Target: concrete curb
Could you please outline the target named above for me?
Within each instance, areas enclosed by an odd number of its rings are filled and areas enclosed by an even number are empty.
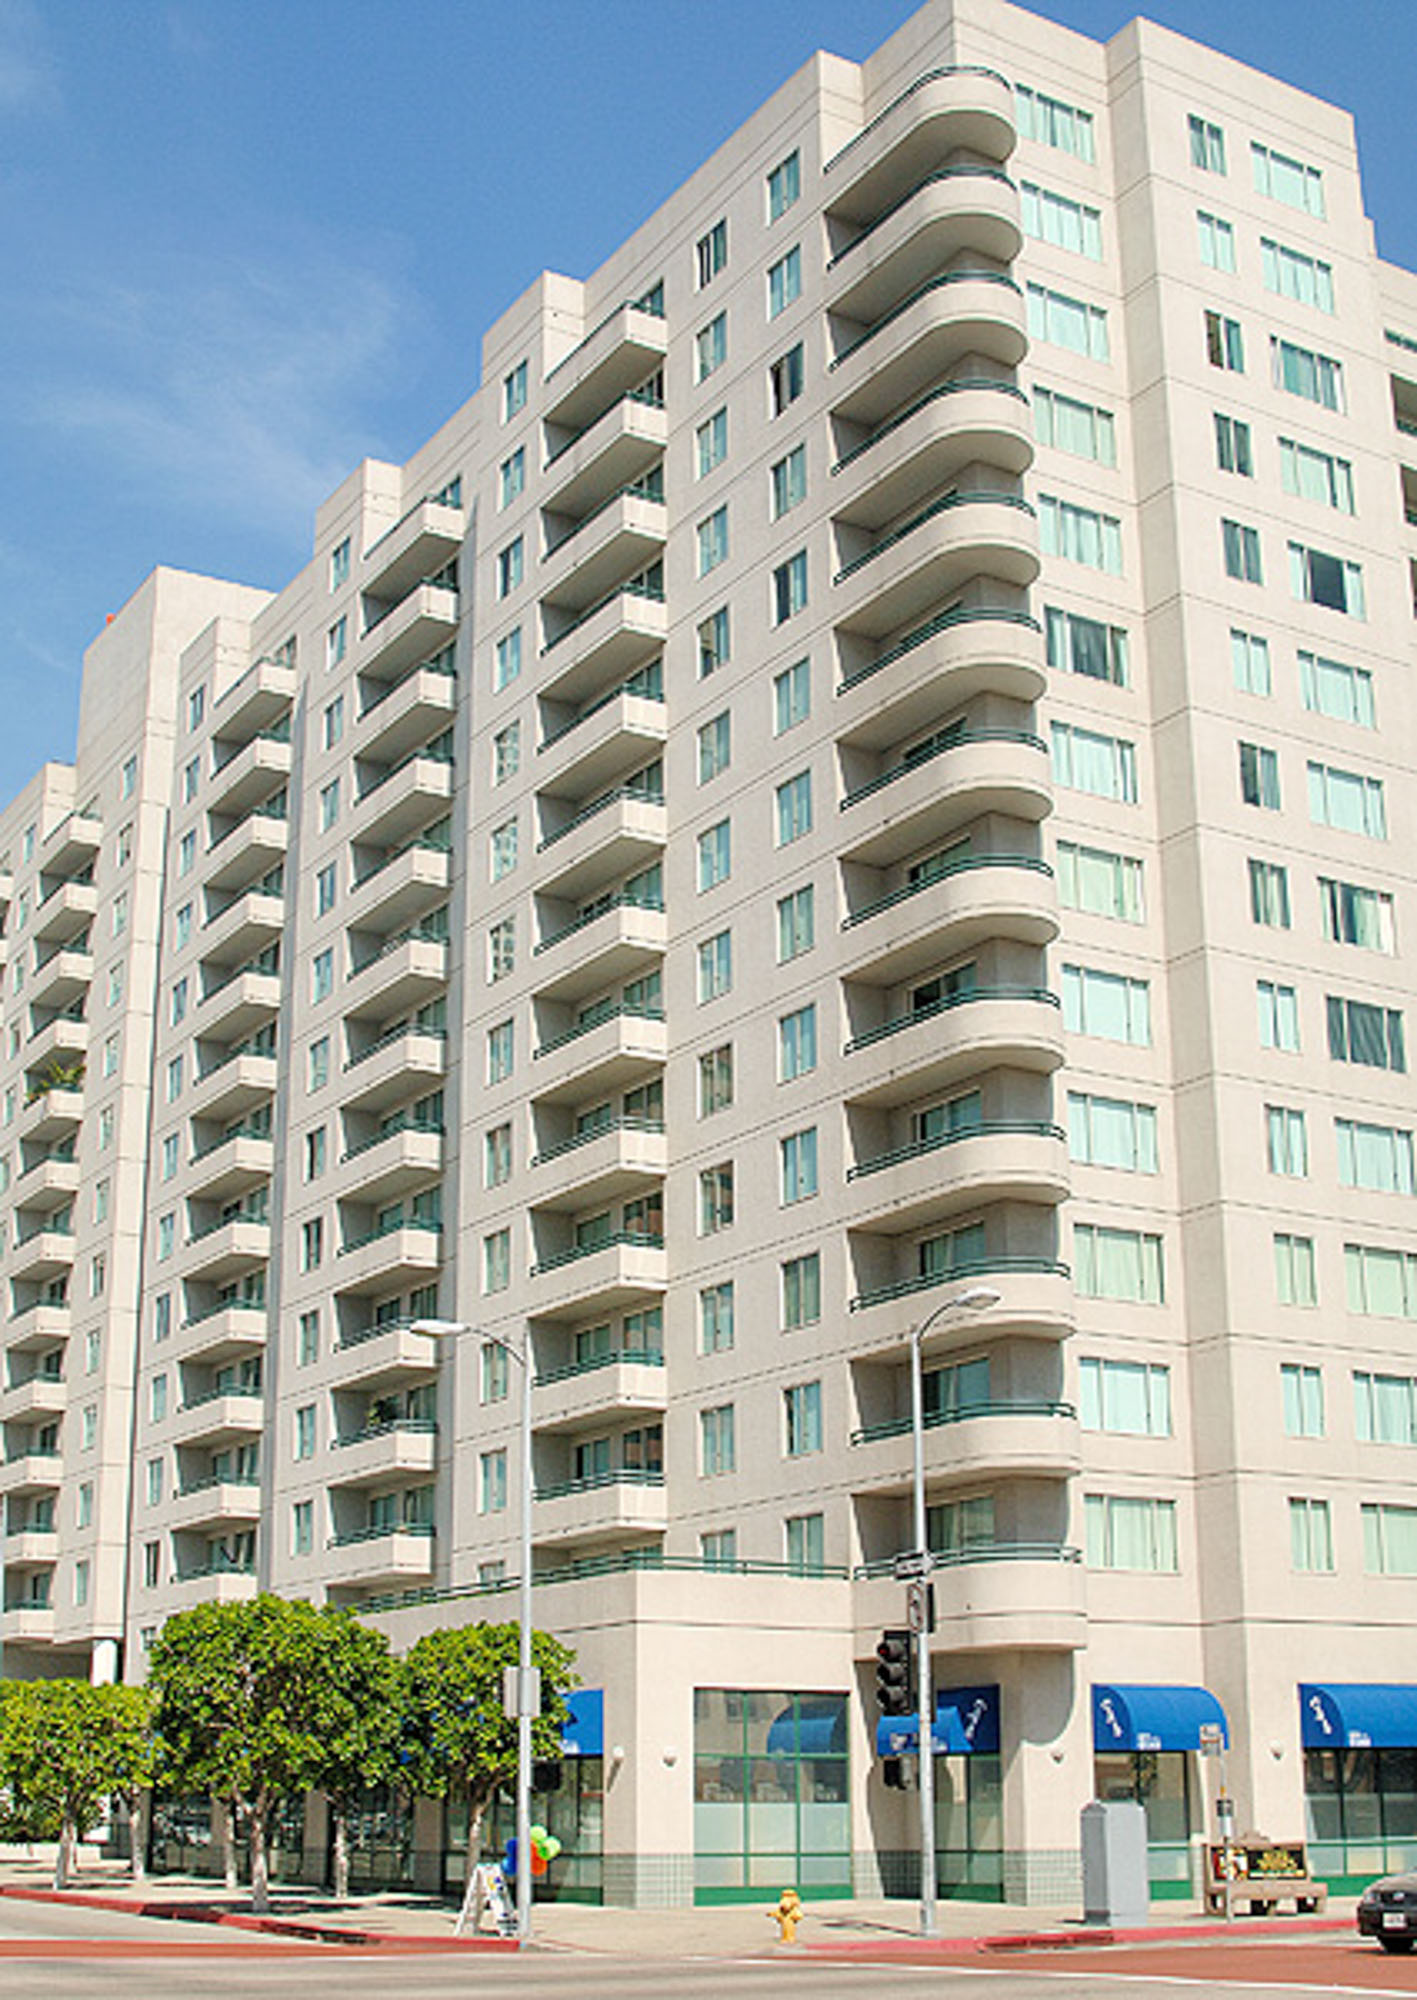
[[[1305,1917],[1296,1919],[1237,1919],[1234,1923],[1210,1922],[1117,1929],[1080,1927],[1075,1931],[1051,1931],[984,1934],[970,1937],[807,1942],[801,1947],[813,1958],[848,1962],[921,1962],[995,1954],[1069,1950],[1144,1944],[1307,1936],[1317,1932],[1350,1932],[1355,1928],[1352,1917]]]
[[[485,1936],[461,1938],[407,1933],[393,1934],[319,1923],[311,1920],[233,1911],[209,1902],[133,1898],[97,1893],[34,1888],[23,1885],[0,1884],[0,1896],[22,1901],[74,1906],[159,1920],[223,1926],[332,1946],[375,1948],[391,1952],[517,1952],[517,1940]]]

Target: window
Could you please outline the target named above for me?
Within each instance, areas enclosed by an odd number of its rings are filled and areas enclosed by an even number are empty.
[[[164,1489],[164,1460],[158,1456],[147,1461],[145,1488],[147,1506],[161,1505]],[[86,1512],[91,1514],[92,1486],[90,1481],[81,1486],[79,1512],[81,1516]],[[77,1524],[81,1527],[88,1524],[82,1517]],[[87,1492],[89,1503],[88,1509],[84,1504],[84,1497]]]
[[[1325,1434],[1325,1424],[1322,1371],[1317,1367],[1300,1364],[1280,1364],[1283,1428],[1286,1436],[1297,1438],[1322,1438]]]
[[[1207,357],[1211,365],[1232,372],[1244,372],[1243,334],[1239,322],[1211,310],[1206,310],[1204,317]]]
[[[722,931],[703,941],[697,947],[697,981],[698,999],[701,1004],[722,996],[732,989],[732,940],[730,931]]]
[[[1040,528],[1040,542],[1044,553],[1112,575],[1120,575],[1122,571],[1121,528],[1119,519],[1093,509],[1041,494],[1037,502]]]
[[[1077,457],[1111,467],[1116,465],[1115,421],[1112,413],[1098,406],[1040,387],[1034,387],[1032,398],[1038,442]]]
[[[76,1561],[74,1569],[74,1602],[77,1607],[84,1607],[88,1602],[91,1572],[91,1564],[88,1558],[82,1558]]]
[[[815,1196],[818,1191],[818,1154],[817,1131],[814,1127],[784,1137],[780,1142],[781,1200],[785,1206]]]
[[[521,730],[519,721],[513,721],[494,734],[492,745],[493,761],[493,785],[501,785],[517,774],[520,766],[520,748]]]
[[[297,1331],[297,1366],[312,1366],[319,1358],[319,1313],[317,1308],[300,1313]]]
[[[315,1433],[316,1417],[315,1405],[298,1406],[294,1414],[295,1424],[294,1457],[297,1461],[314,1457],[316,1445]]]
[[[734,1472],[736,1465],[734,1406],[730,1404],[703,1409],[700,1413],[700,1459],[702,1477],[714,1477]]]
[[[698,525],[696,531],[697,575],[702,578],[728,559],[729,550],[728,509],[722,505]]]
[[[1287,870],[1284,866],[1251,858],[1247,863],[1252,920],[1257,924],[1268,927],[1288,929],[1292,926]]]
[[[1346,1299],[1348,1310],[1353,1313],[1384,1318],[1417,1319],[1417,1257],[1408,1252],[1349,1243],[1344,1245]]]
[[[76,1526],[81,1529],[90,1527],[93,1522],[94,1485],[92,1481],[84,1481],[79,1485],[76,1508]],[[157,1461],[160,1467],[162,1461]]]
[[[1231,627],[1230,634],[1233,684],[1238,691],[1266,697],[1271,694],[1272,688],[1268,642],[1265,638]]]
[[[1197,210],[1197,219],[1200,259],[1204,266],[1228,274],[1234,274],[1237,270],[1234,228],[1228,221],[1209,212]]]
[[[1071,1032],[1144,1047],[1151,1045],[1150,982],[1083,966],[1063,965],[1063,1010],[1065,1027]]]
[[[169,1337],[172,1324],[172,1293],[163,1291],[154,1298],[153,1339],[155,1343],[160,1343]],[[99,1356],[97,1345],[94,1351],[94,1364],[96,1368]]]
[[[1076,1222],[1073,1229],[1073,1278],[1080,1297],[1138,1303],[1164,1303],[1164,1269],[1161,1236]]]
[[[728,412],[725,406],[719,409],[697,427],[695,434],[696,446],[696,476],[702,478],[724,461],[728,451]]]
[[[176,1132],[164,1136],[161,1146],[160,1159],[160,1179],[164,1184],[175,1178],[179,1167],[179,1136]]]
[[[1403,1017],[1401,1011],[1329,995],[1325,1001],[1329,1052],[1333,1060],[1402,1073],[1406,1071]]]
[[[775,675],[773,682],[774,714],[774,735],[780,735],[808,718],[811,711],[810,660],[802,659]]]
[[[1109,361],[1110,353],[1106,311],[1034,282],[1027,285],[1028,329],[1031,338],[1099,362]]]
[[[506,1290],[510,1284],[510,1228],[504,1227],[483,1236],[483,1294],[490,1295]]]
[[[1276,1233],[1273,1239],[1276,1276],[1276,1290],[1279,1303],[1301,1307],[1314,1307],[1317,1303],[1317,1283],[1313,1239],[1286,1233]]]
[[[134,795],[136,789],[138,762],[137,755],[130,755],[124,762],[120,771],[119,796],[121,801],[126,801]],[[23,858],[27,861],[33,857],[33,830],[26,828],[25,849]]]
[[[812,949],[814,944],[814,887],[808,884],[780,899],[777,904],[777,957],[779,963],[785,963]]]
[[[499,692],[520,676],[522,665],[522,632],[520,627],[516,627],[497,641],[494,649],[493,692]]]
[[[1268,1170],[1273,1174],[1290,1177],[1306,1177],[1308,1172],[1308,1158],[1305,1113],[1289,1107],[1265,1105],[1266,1155]]]
[[[1365,1572],[1371,1575],[1417,1576],[1417,1508],[1364,1502],[1361,1509]]]
[[[150,1390],[150,1418],[153,1423],[162,1422],[166,1418],[168,1406],[168,1377],[164,1371],[151,1377]]]
[[[1221,413],[1215,413],[1214,418],[1217,463],[1218,469],[1247,477],[1253,476],[1253,466],[1250,425]]]
[[[144,1544],[143,1555],[143,1580],[146,1587],[152,1589],[157,1588],[160,1582],[161,1568],[161,1542],[151,1541]]]
[[[131,860],[133,852],[133,828],[131,822],[120,828],[115,840],[115,862],[118,867],[126,866]]]
[[[518,823],[514,818],[493,829],[489,839],[491,880],[497,882],[514,870],[517,865],[519,845],[519,832]]]
[[[311,1093],[322,1088],[328,1083],[330,1074],[330,1041],[328,1036],[322,1036],[310,1044],[308,1052],[308,1088]]]
[[[732,1044],[727,1044],[701,1053],[698,1059],[699,1116],[707,1116],[732,1105],[734,1092],[734,1065]]]
[[[1332,271],[1328,263],[1267,238],[1261,238],[1261,277],[1266,288],[1277,295],[1331,314],[1336,311]]]
[[[327,671],[339,665],[345,659],[348,649],[348,617],[342,614],[328,629],[326,634],[325,657]]]
[[[318,869],[315,878],[315,912],[317,917],[328,913],[335,905],[337,889],[337,866],[333,861]]]
[[[1412,1133],[1408,1130],[1337,1118],[1335,1122],[1340,1186],[1409,1195],[1414,1194],[1413,1149]]]
[[[698,752],[698,782],[704,785],[729,767],[731,759],[731,724],[729,711],[724,711],[699,727],[697,734]]]
[[[176,1235],[176,1220],[175,1213],[169,1212],[158,1217],[156,1236],[156,1261],[166,1261],[171,1258],[175,1247]]]
[[[178,877],[182,877],[190,873],[196,858],[196,829],[189,829],[182,835],[178,845],[177,868]]]
[[[1307,767],[1310,817],[1313,823],[1379,840],[1387,838],[1383,781],[1311,760]]]
[[[510,1356],[507,1347],[489,1340],[483,1343],[480,1352],[480,1402],[486,1406],[507,1400],[510,1383]]]
[[[700,833],[697,838],[697,890],[702,893],[727,880],[731,872],[731,822],[725,819]]]
[[[507,1453],[504,1447],[479,1454],[479,1471],[478,1510],[484,1514],[505,1512],[507,1502]]]
[[[490,926],[488,933],[488,983],[494,983],[514,973],[516,953],[515,917],[508,917]]]
[[[1016,84],[1014,90],[1015,110],[1020,137],[1053,147],[1090,165],[1095,163],[1093,115],[1026,85]]]
[[[731,656],[729,611],[727,607],[721,607],[700,623],[697,629],[699,678],[704,678],[727,663]]]
[[[1296,990],[1291,986],[1262,979],[1256,982],[1260,1047],[1297,1053],[1300,1047],[1299,1024]]]
[[[507,598],[523,582],[525,567],[525,548],[524,539],[520,534],[496,554],[496,594],[499,599]]]
[[[1089,1568],[1174,1574],[1178,1569],[1175,1502],[1169,1500],[1088,1494],[1084,1496],[1085,1559]]]
[[[528,395],[528,362],[523,358],[503,379],[502,413],[504,422],[518,414],[526,404]]]
[[[1248,805],[1276,811],[1281,809],[1278,754],[1269,748],[1242,741],[1237,744],[1239,759],[1241,801]]]
[[[824,1515],[819,1512],[806,1515],[787,1518],[784,1523],[784,1544],[786,1563],[791,1573],[808,1575],[820,1573],[825,1561]]]
[[[734,1346],[734,1284],[731,1279],[701,1289],[699,1294],[700,1352],[707,1355],[729,1350]]]
[[[1417,1383],[1409,1376],[1354,1370],[1353,1377],[1355,1408],[1355,1433],[1359,1441],[1410,1446],[1417,1443]]]
[[[309,1131],[305,1134],[304,1157],[304,1177],[308,1183],[323,1176],[327,1162],[327,1130],[323,1125]]]
[[[769,394],[770,416],[775,419],[803,394],[805,383],[804,348],[799,342],[769,365]]]
[[[1282,483],[1286,493],[1322,504],[1351,515],[1356,512],[1352,471],[1349,461],[1281,437],[1279,444]]]
[[[721,217],[696,243],[696,283],[699,288],[706,286],[726,266],[728,258],[727,220]]]
[[[804,609],[808,601],[807,555],[802,550],[772,571],[772,615],[774,624],[781,624]]]
[[[336,776],[322,787],[319,794],[319,823],[321,832],[329,831],[337,821],[340,809],[340,780]]]
[[[503,509],[513,502],[524,490],[526,481],[525,469],[526,463],[524,447],[518,446],[514,452],[500,464],[498,479],[498,507]]]
[[[722,365],[727,356],[727,317],[721,312],[695,335],[695,381],[700,384]]]
[[[1331,411],[1340,412],[1345,408],[1342,363],[1277,336],[1271,336],[1272,375],[1275,386]]]
[[[323,1218],[317,1216],[304,1222],[301,1227],[300,1269],[305,1272],[313,1271],[321,1265],[323,1257]]]
[[[484,1136],[484,1186],[490,1189],[504,1184],[511,1178],[512,1164],[512,1128],[509,1122],[493,1127]]]
[[[342,739],[344,731],[345,704],[343,694],[335,696],[325,707],[323,713],[323,747],[327,752],[333,750]]]
[[[795,246],[769,268],[767,276],[768,292],[768,318],[772,319],[778,316],[800,297],[802,289],[801,254],[799,246]]]
[[[509,1019],[487,1030],[487,1074],[489,1084],[494,1084],[506,1079],[512,1074],[514,1062],[514,1023]]]
[[[1224,567],[1227,577],[1255,584],[1262,584],[1263,577],[1260,538],[1257,529],[1225,518],[1221,523],[1222,531]]]
[[[1369,671],[1300,651],[1298,655],[1303,706],[1310,712],[1370,729],[1376,726],[1372,676]]]
[[[776,844],[780,847],[790,844],[811,832],[812,824],[811,771],[804,771],[778,785],[775,790],[775,810]]]
[[[795,150],[767,175],[767,202],[769,223],[776,222],[800,197],[800,156]]]
[[[1076,1163],[1149,1174],[1158,1172],[1156,1107],[1084,1093],[1068,1092],[1068,1126],[1070,1158]]]
[[[818,1379],[809,1382],[790,1386],[783,1392],[785,1450],[788,1457],[800,1457],[821,1451],[823,1442],[821,1385]]]
[[[1322,175],[1319,170],[1256,142],[1252,142],[1251,151],[1255,190],[1260,193],[1319,219],[1325,218]]]
[[[799,445],[770,468],[770,519],[777,520],[805,499],[807,490],[806,445]]]
[[[817,1015],[815,1003],[811,1003],[780,1018],[778,1024],[778,1075],[780,1082],[792,1081],[815,1070],[817,1063]]]
[[[819,1322],[821,1314],[821,1288],[820,1255],[816,1251],[784,1261],[781,1268],[782,1302],[782,1323],[784,1330],[790,1331]]]
[[[1227,171],[1224,133],[1220,126],[1194,113],[1188,116],[1188,128],[1191,164],[1199,169],[1224,175]]]
[[[1292,1566],[1296,1572],[1330,1573],[1334,1568],[1333,1547],[1329,1504],[1326,1500],[1290,1497],[1288,1501]]]
[[[1060,840],[1057,847],[1057,874],[1060,904],[1064,907],[1130,923],[1144,922],[1143,867],[1142,860],[1105,850]]]
[[[116,891],[111,902],[111,927],[114,938],[123,935],[127,928],[129,903],[127,889]]]
[[[699,1234],[705,1236],[721,1232],[732,1224],[734,1217],[734,1168],[730,1161],[699,1171]]]
[[[1340,881],[1319,877],[1319,887],[1324,935],[1330,941],[1356,946],[1392,955],[1395,951],[1394,908],[1391,894]]]
[[[1128,1435],[1168,1437],[1172,1434],[1170,1371],[1166,1365],[1123,1362],[1084,1356],[1079,1363],[1081,1425],[1086,1430]]]
[[[1025,180],[1020,182],[1022,228],[1026,235],[1066,251],[1100,260],[1102,256],[1101,219],[1098,209]]]
[[[1131,804],[1137,803],[1135,752],[1132,742],[1055,720],[1051,725],[1053,770],[1057,785],[1094,796]]]
[[[314,1537],[313,1501],[306,1499],[293,1503],[291,1549],[292,1555],[298,1556],[312,1554]]]
[[[331,995],[334,985],[334,960],[332,948],[327,948],[315,954],[312,960],[312,1002],[318,1003]]]

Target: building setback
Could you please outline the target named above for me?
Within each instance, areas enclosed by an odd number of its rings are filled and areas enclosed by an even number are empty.
[[[47,765],[0,818],[8,901],[1,1098],[5,1670],[137,1677],[164,1617],[266,1587],[354,1605],[404,1645],[440,1623],[511,1614],[518,1510],[517,1365],[479,1334],[531,1345],[538,1619],[575,1646],[585,1687],[554,1817],[566,1891],[627,1903],[911,1888],[914,1799],[884,1786],[871,1667],[879,1631],[904,1621],[892,1559],[910,1545],[909,1340],[924,1334],[942,1879],[952,1893],[1059,1902],[1077,1894],[1079,1809],[1090,1796],[1146,1798],[1156,1894],[1188,1893],[1210,1821],[1199,1725],[1224,1716],[1241,1825],[1308,1840],[1331,1885],[1414,1859],[1417,1240],[1405,1015],[1413,925],[1417,280],[1376,258],[1346,114],[1142,20],[1103,46],[995,0],[932,0],[863,65],[815,56],[585,283],[547,272],[485,335],[481,389],[405,467],[365,461],[318,512],[312,562],[276,596],[159,569],[89,651],[75,765]],[[459,1827],[382,1800],[361,1829],[365,1870],[456,1880]],[[323,1868],[315,1810],[296,1867]]]

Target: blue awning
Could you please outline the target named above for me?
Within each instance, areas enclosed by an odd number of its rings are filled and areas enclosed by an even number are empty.
[[[982,1685],[936,1691],[936,1714],[931,1733],[935,1754],[996,1754],[1000,1747],[1000,1702],[998,1685]],[[913,1716],[879,1718],[876,1745],[878,1756],[893,1757],[918,1754],[918,1719]]]
[[[1093,1685],[1093,1738],[1095,1751],[1185,1751],[1198,1749],[1201,1724],[1216,1724],[1222,1729],[1224,1745],[1229,1746],[1228,1725],[1224,1710],[1213,1694],[1201,1687],[1162,1685]]]
[[[579,1688],[566,1695],[571,1714],[562,1728],[562,1751],[565,1756],[596,1757],[603,1755],[604,1731],[604,1692],[598,1688]]]
[[[846,1700],[841,1697],[804,1698],[777,1714],[769,1728],[765,1747],[768,1756],[788,1756],[799,1754],[805,1757],[847,1753]]]
[[[1299,1684],[1302,1741],[1304,1748],[1335,1749],[1396,1747],[1417,1747],[1417,1685],[1407,1684]]]

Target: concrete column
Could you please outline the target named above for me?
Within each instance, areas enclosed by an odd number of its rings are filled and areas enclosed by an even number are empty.
[[[94,1640],[91,1651],[89,1677],[93,1686],[109,1685],[116,1681],[118,1674],[119,1642],[113,1638],[100,1638]]]
[[[1005,1899],[1011,1902],[1070,1905],[1080,1898],[1080,1812],[1092,1795],[1092,1754],[1085,1680],[1076,1655],[1061,1652],[1014,1655],[1001,1675]]]

